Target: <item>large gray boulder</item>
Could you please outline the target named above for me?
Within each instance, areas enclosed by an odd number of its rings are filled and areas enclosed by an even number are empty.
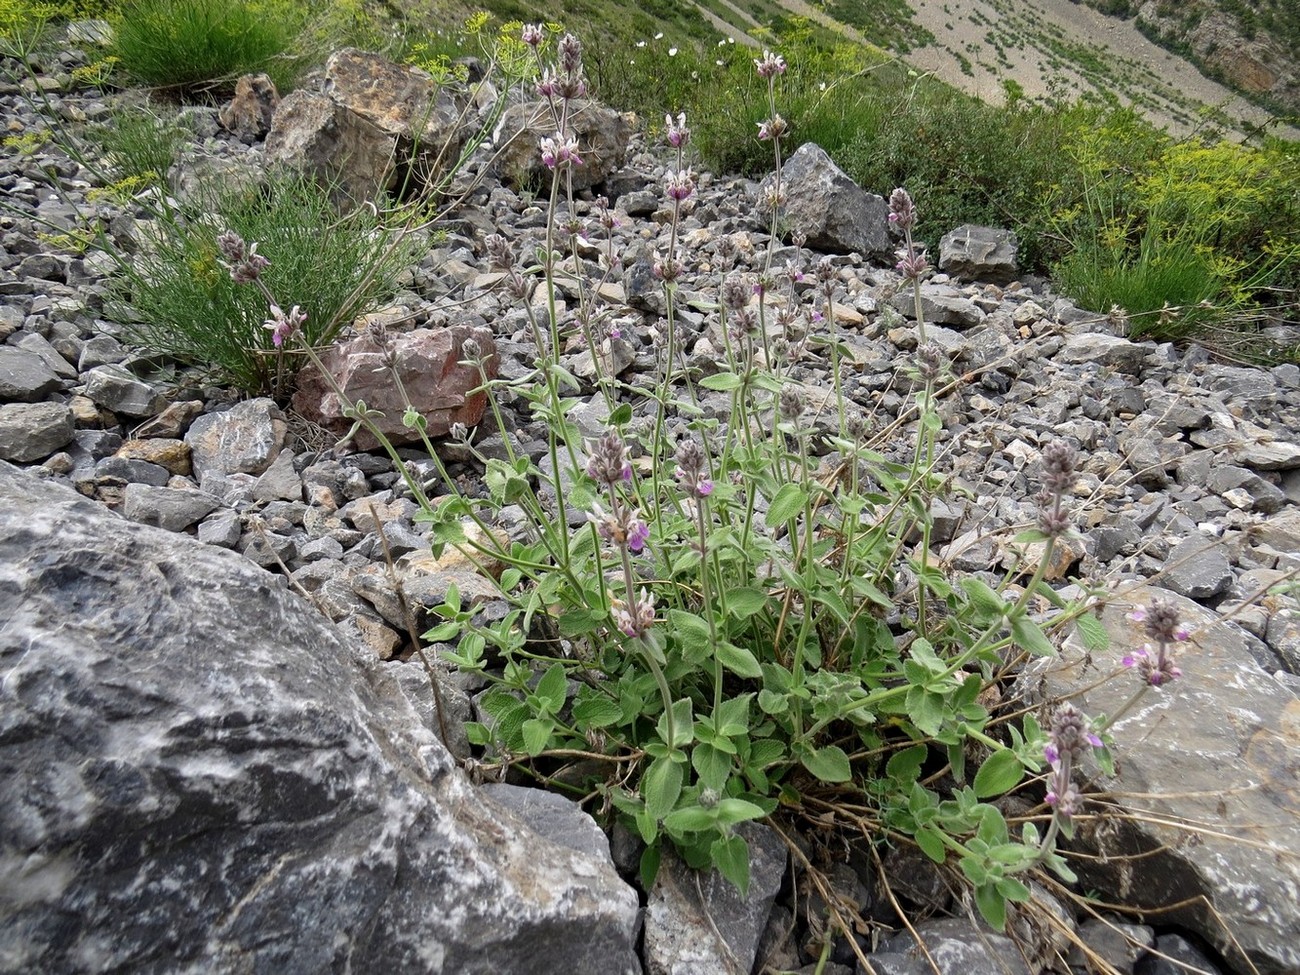
[[[1116,792],[1105,806],[1089,805],[1077,825],[1076,842],[1092,856],[1073,861],[1085,888],[1101,891],[1105,900],[1158,912],[1160,923],[1192,930],[1216,947],[1237,969],[1275,975],[1300,971],[1300,906],[1294,893],[1300,886],[1300,699],[1258,666],[1247,648],[1244,633],[1188,599],[1158,589],[1139,589],[1108,605],[1101,617],[1112,642],[1108,651],[1088,653],[1071,637],[1058,658],[1043,659],[1034,669],[1043,695],[1068,698],[1088,715],[1121,715],[1111,729],[1119,779],[1107,780],[1094,765],[1085,771],[1091,787]],[[1147,641],[1140,625],[1125,618],[1133,605],[1148,605],[1152,598],[1175,605],[1191,633],[1176,659],[1184,674],[1172,683],[1148,690],[1135,706],[1123,711],[1140,685],[1138,675],[1119,666],[1123,657]],[[1098,678],[1119,671],[1112,680]]]
[[[888,260],[892,264],[894,246],[888,231],[888,208],[884,199],[863,189],[838,167],[822,148],[813,143],[806,143],[792,154],[781,169],[781,189],[784,196],[782,218],[791,231],[804,234],[809,248],[831,253],[857,252],[865,257]],[[769,192],[775,179],[769,175],[760,188],[759,213],[765,221],[770,219]]]
[[[544,840],[503,808],[481,801],[383,666],[344,642],[338,630],[250,562],[182,536],[127,522],[65,488],[0,465],[0,972],[224,972],[593,973],[636,972],[637,898],[607,860]]]

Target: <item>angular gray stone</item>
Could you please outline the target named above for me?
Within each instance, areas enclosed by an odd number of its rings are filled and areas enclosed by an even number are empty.
[[[9,403],[0,405],[0,460],[24,463],[40,460],[54,453],[74,440],[75,425],[71,409],[63,403]]]
[[[942,975],[1031,975],[1016,944],[1006,936],[976,925],[963,917],[923,921],[916,925],[917,935]],[[925,961],[926,955],[917,948],[917,940],[905,929],[888,938],[882,946],[886,952],[897,953],[912,961]]]
[[[1165,562],[1160,580],[1161,584],[1176,593],[1194,599],[1207,599],[1226,591],[1233,581],[1232,569],[1225,547],[1217,540],[1201,536],[1192,536],[1183,540],[1171,550]]]
[[[647,975],[714,975],[735,971],[747,972],[752,968],[760,937],[786,869],[787,852],[783,842],[769,827],[747,822],[736,830],[749,843],[751,879],[748,897],[742,899],[738,891],[715,870],[704,873],[691,870],[667,850],[646,907],[644,947]],[[719,943],[718,933],[726,943]]]
[[[570,130],[576,138],[583,165],[570,168],[574,190],[587,189],[603,181],[623,165],[630,137],[636,126],[635,115],[620,113],[589,99],[578,99],[573,102],[570,111]],[[508,107],[493,131],[493,143],[497,147],[493,166],[503,180],[514,185],[550,185],[550,173],[542,162],[539,145],[542,138],[555,135],[555,126],[548,106],[543,101],[528,101]]]
[[[230,102],[223,106],[219,114],[220,124],[244,143],[251,144],[263,139],[269,133],[274,115],[281,99],[274,82],[264,73],[242,75],[236,82],[234,93]]]
[[[61,387],[62,381],[42,358],[35,353],[5,345],[0,345],[0,401],[35,402]]]
[[[555,792],[503,783],[491,783],[480,786],[480,792],[493,802],[514,814],[534,831],[552,842],[601,859],[608,858],[610,853],[608,837],[592,818],[575,802]],[[420,677],[426,686],[429,678],[421,670]],[[412,663],[407,667],[420,668],[420,665]],[[443,693],[448,693],[445,683]]]
[[[938,325],[949,325],[959,328],[978,326],[986,315],[973,301],[959,295],[952,289],[943,286],[923,285],[921,296],[922,311],[927,323]],[[914,320],[916,311],[915,297],[910,289],[902,289],[889,302],[895,309]]]
[[[962,280],[1003,285],[1010,283],[1019,276],[1017,239],[1013,231],[968,224],[963,224],[941,237],[939,252],[939,266],[942,271]]]
[[[1286,502],[1286,498],[1281,489],[1249,470],[1231,465],[1217,465],[1207,476],[1205,483],[1209,489],[1222,496],[1226,496],[1229,491],[1244,490],[1249,497],[1251,509],[1268,514],[1278,512]]]
[[[122,512],[128,520],[181,533],[196,524],[213,512],[220,504],[219,500],[200,491],[158,487],[137,483],[130,483],[125,488]]]
[[[287,435],[287,424],[278,406],[271,399],[261,398],[241,402],[225,412],[205,414],[192,423],[184,438],[192,450],[191,458],[194,475],[201,483],[207,474],[262,474],[267,470],[283,448]]]
[[[166,400],[161,391],[137,377],[124,367],[116,364],[95,367],[85,374],[85,395],[98,405],[125,416],[136,418],[151,417],[166,407]]]
[[[12,342],[12,346],[39,356],[52,371],[62,379],[77,379],[78,369],[55,349],[45,337],[36,332],[29,332],[15,338]]]
[[[1056,356],[1060,361],[1072,364],[1091,363],[1112,368],[1124,373],[1139,374],[1150,349],[1120,337],[1096,333],[1084,333],[1069,336]]]
[[[399,65],[377,54],[348,47],[332,54],[325,64],[323,94],[300,89],[288,94],[277,106],[266,141],[266,159],[309,171],[325,179],[352,203],[375,199],[381,192],[397,188],[395,181],[404,172],[414,181],[431,183],[442,175],[450,161],[457,159],[465,137],[457,125],[460,112],[447,87],[437,85],[427,73],[415,67]],[[405,187],[408,192],[418,191],[418,184]]]
[[[258,971],[295,975],[332,971],[608,975],[636,972],[637,897],[607,862],[540,838],[514,816],[482,801],[384,669],[344,642],[335,627],[265,573],[234,554],[118,518],[69,490],[0,464],[0,752],[0,955],[7,970],[39,972],[114,970],[144,973]]]
[[[199,523],[197,533],[198,539],[203,543],[222,548],[233,549],[238,543],[242,533],[241,520],[237,512],[229,509],[221,509]]]
[[[892,258],[894,246],[888,232],[888,208],[884,199],[863,189],[838,167],[822,148],[813,143],[805,143],[790,156],[781,170],[781,186],[786,198],[781,215],[792,231],[805,234],[808,247],[830,253],[858,252],[865,257]],[[759,214],[764,220],[771,216],[765,193],[775,179],[770,175],[759,189]]]
[[[1034,662],[1029,671],[1044,700],[1067,697],[1087,715],[1120,714],[1139,686],[1136,674],[1123,668],[1120,660],[1149,640],[1142,628],[1126,618],[1133,607],[1157,599],[1175,606],[1191,637],[1175,651],[1182,676],[1163,687],[1150,689],[1109,728],[1119,776],[1109,780],[1089,758],[1082,769],[1088,788],[1111,792],[1116,814],[1077,820],[1075,841],[1087,856],[1074,861],[1084,887],[1098,889],[1110,902],[1158,910],[1159,924],[1191,930],[1214,946],[1238,972],[1257,968],[1261,975],[1289,975],[1300,970],[1300,902],[1285,892],[1300,889],[1300,816],[1296,771],[1300,766],[1300,700],[1256,664],[1245,645],[1245,634],[1189,600],[1150,588],[1125,592],[1125,600],[1109,602],[1101,617],[1112,643],[1106,651],[1087,651],[1076,635],[1066,640],[1059,657]],[[1112,672],[1120,676],[1099,682],[1098,676]]]

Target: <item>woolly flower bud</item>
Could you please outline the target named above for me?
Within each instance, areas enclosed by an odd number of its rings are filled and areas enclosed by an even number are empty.
[[[535,84],[535,89],[538,95],[544,98],[549,98],[555,95],[558,89],[558,81],[552,69],[547,67]]]
[[[471,363],[476,363],[480,361],[482,357],[482,349],[480,343],[475,339],[471,337],[464,340],[461,346],[461,353],[464,360]]]
[[[280,348],[287,339],[294,335],[306,320],[307,316],[301,311],[299,306],[295,305],[287,314],[278,305],[271,305],[271,317],[266,320],[263,327],[272,331],[272,340],[275,347]]]
[[[818,281],[823,284],[827,284],[835,281],[837,277],[837,273],[835,265],[830,257],[825,256],[820,259],[815,267],[815,275]]]
[[[521,40],[530,47],[536,48],[541,44],[544,38],[544,32],[541,24],[525,24],[522,29]]]
[[[514,266],[515,258],[513,247],[505,237],[499,234],[490,234],[485,239],[485,246],[489,259],[491,267],[498,270],[509,270]]]
[[[578,38],[570,33],[565,33],[558,42],[558,60],[561,71],[566,74],[572,76],[576,74],[581,66],[582,45]]]
[[[1045,757],[1050,764],[1055,765],[1066,755],[1072,764],[1077,764],[1090,748],[1102,748],[1103,742],[1091,729],[1085,716],[1071,703],[1065,702],[1053,713],[1049,727],[1049,739],[1044,750]]]
[[[727,277],[722,284],[721,297],[723,305],[731,311],[737,311],[747,306],[752,292],[751,287],[747,285],[741,276],[734,274]]]
[[[1042,450],[1043,466],[1042,481],[1044,489],[1055,495],[1060,495],[1067,491],[1073,482],[1077,457],[1076,451],[1067,442],[1059,440],[1046,445]]]
[[[1129,618],[1136,622],[1144,622],[1146,635],[1153,640],[1166,643],[1186,641],[1190,636],[1186,627],[1180,624],[1178,611],[1172,604],[1153,600],[1149,607],[1139,607],[1129,614]]]
[[[596,482],[611,488],[621,481],[630,481],[632,472],[625,444],[617,434],[611,431],[604,438],[589,444],[590,458],[585,472]]]
[[[562,141],[555,137],[546,136],[539,141],[539,147],[543,164],[553,170],[561,168],[567,164],[582,165],[583,161],[580,157],[576,138],[571,137]]]
[[[693,439],[686,439],[679,443],[675,456],[677,467],[675,475],[683,484],[688,491],[700,497],[707,497],[712,493],[714,485],[708,476],[707,459],[701,445]]]
[[[670,169],[666,175],[665,187],[667,196],[674,201],[681,202],[688,198],[695,190],[694,174],[689,168],[676,172]]]
[[[786,72],[787,66],[782,56],[765,50],[762,59],[753,59],[759,78],[769,79]]]
[[[629,637],[638,637],[647,632],[654,622],[654,596],[643,587],[640,591],[639,596],[630,607],[619,600],[614,600],[615,620],[620,630]]]
[[[219,250],[226,261],[233,264],[244,260],[246,243],[239,234],[231,230],[227,230],[220,234],[217,239]]]
[[[681,148],[689,142],[691,133],[686,124],[686,113],[679,113],[675,121],[670,114],[665,114],[666,136],[667,142],[674,148]]]
[[[759,131],[758,137],[762,142],[774,139],[780,139],[788,130],[788,124],[779,114],[775,114],[770,118],[758,123]]]
[[[805,405],[803,391],[798,386],[786,386],[781,389],[778,399],[778,411],[782,419],[793,422],[803,413]]]
[[[900,252],[900,259],[896,267],[906,280],[919,280],[929,269],[928,261],[923,251]]]
[[[941,375],[944,362],[944,354],[942,349],[937,343],[928,342],[919,347],[917,351],[918,370],[923,380],[927,382],[933,382]]]
[[[918,212],[908,191],[900,187],[893,190],[889,199],[889,221],[903,231],[909,230],[914,226]]]

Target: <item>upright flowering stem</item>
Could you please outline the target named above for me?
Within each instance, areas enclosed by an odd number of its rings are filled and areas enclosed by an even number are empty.
[[[1103,744],[1099,736],[1093,732],[1084,715],[1068,701],[1056,708],[1049,723],[1048,742],[1043,751],[1050,768],[1046,801],[1053,811],[1051,823],[1039,847],[1038,860],[1044,859],[1054,852],[1056,836],[1062,832],[1070,836],[1072,818],[1082,805],[1082,795],[1073,782],[1073,770],[1091,749],[1101,748]]]
[[[631,556],[642,551],[649,536],[649,531],[639,512],[623,501],[618,486],[632,482],[632,471],[625,444],[615,431],[611,431],[604,437],[590,445],[586,474],[606,490],[611,510],[607,514],[597,503],[587,517],[601,539],[613,543],[620,556],[623,575],[625,599],[611,601],[616,623],[620,631],[637,642],[659,688],[664,709],[668,749],[673,750],[676,741],[671,691],[656,655],[645,639],[655,621],[654,596],[643,587],[637,592]]]
[[[716,620],[718,613],[725,614],[725,595],[720,591],[720,606],[714,607],[712,598],[708,540],[708,515],[707,500],[714,486],[708,470],[708,458],[700,444],[691,438],[679,443],[675,457],[677,464],[675,474],[691,500],[695,513],[698,540],[697,549],[700,556],[700,581],[704,615],[708,624],[713,665],[714,695],[714,714],[721,708],[723,689],[723,669],[717,654],[718,638]]]
[[[781,56],[765,50],[762,59],[753,59],[759,77],[767,82],[768,118],[758,124],[760,141],[772,141],[774,157],[774,172],[768,201],[771,212],[768,244],[763,276],[760,280],[759,323],[767,367],[772,368],[772,357],[765,319],[764,295],[778,236],[780,215],[784,197],[782,181],[782,164],[781,138],[788,132],[788,123],[776,112],[775,95],[776,78],[786,72],[788,66]]]

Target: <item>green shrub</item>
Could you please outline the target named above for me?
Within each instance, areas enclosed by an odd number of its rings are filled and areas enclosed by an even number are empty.
[[[162,183],[182,144],[192,137],[192,132],[184,125],[173,119],[164,118],[145,105],[129,105],[115,109],[108,123],[89,126],[84,133],[87,141],[98,146],[105,155],[116,179]]]
[[[303,17],[292,5],[272,0],[132,0],[122,7],[111,49],[125,75],[133,82],[186,95],[226,87],[242,73],[267,72],[283,92],[290,88],[300,65],[290,54],[303,26]]]
[[[299,358],[287,358],[273,345],[266,303],[255,290],[234,284],[217,248],[216,235],[228,229],[276,256],[263,275],[269,286],[286,295],[308,315],[301,337],[312,347],[329,345],[344,326],[392,291],[397,277],[412,261],[417,243],[399,230],[385,228],[373,208],[360,207],[341,217],[334,211],[329,190],[302,176],[278,175],[256,188],[209,187],[191,207],[163,209],[141,225],[139,253],[133,255],[109,247],[118,264],[111,307],[124,326],[128,340],[143,350],[214,370],[218,378],[248,392],[284,396]]]

